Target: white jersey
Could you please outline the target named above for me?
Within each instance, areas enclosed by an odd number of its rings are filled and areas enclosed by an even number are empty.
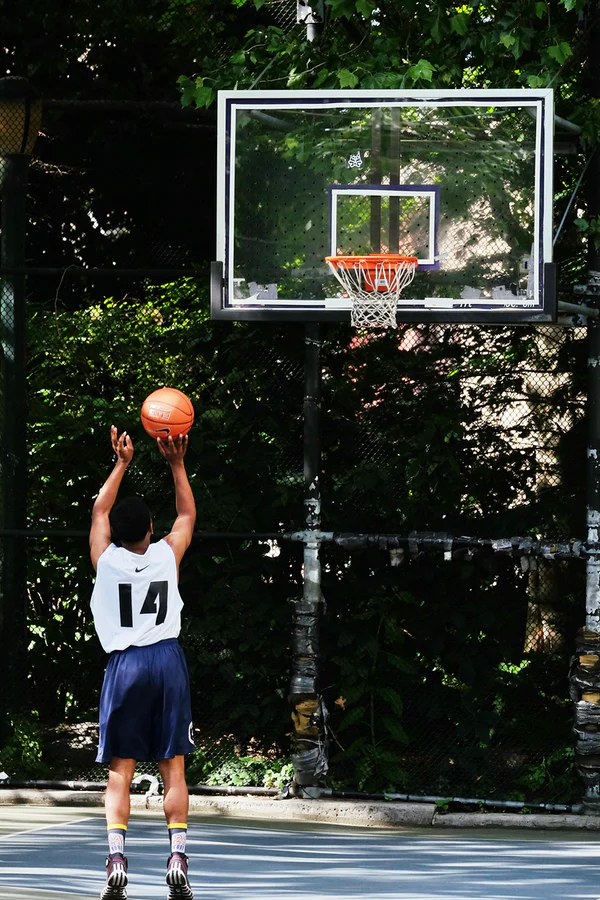
[[[171,547],[163,539],[149,546],[144,554],[137,554],[111,543],[98,559],[96,580],[91,599],[91,605],[95,628],[103,648],[108,653],[134,646],[146,646],[166,639],[178,637],[181,625],[181,611],[183,604],[179,591],[175,556]]]

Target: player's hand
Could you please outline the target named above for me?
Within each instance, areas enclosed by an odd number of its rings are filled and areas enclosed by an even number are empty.
[[[115,426],[111,426],[110,434],[113,450],[117,457],[117,460],[127,465],[130,463],[134,453],[134,448],[130,437],[125,431],[119,436]]]
[[[171,436],[165,439],[157,438],[157,445],[160,452],[167,461],[171,464],[183,461],[188,445],[188,435],[181,435],[175,438]]]

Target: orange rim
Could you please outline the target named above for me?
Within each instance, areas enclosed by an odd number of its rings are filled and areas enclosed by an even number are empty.
[[[406,256],[398,254],[367,254],[365,255],[357,255],[329,256],[325,258],[326,263],[333,265],[335,269],[342,263],[349,267],[360,261],[368,271],[376,271],[377,264],[386,263],[392,265],[405,264],[418,266],[418,258],[411,256]]]

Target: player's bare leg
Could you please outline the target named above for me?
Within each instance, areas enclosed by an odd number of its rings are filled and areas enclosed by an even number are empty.
[[[108,782],[105,798],[105,810],[109,841],[109,854],[106,861],[106,881],[100,896],[102,900],[126,900],[127,896],[126,886],[128,881],[127,872],[128,865],[124,852],[124,836],[130,816],[130,787],[136,764],[135,760],[113,757],[110,764]]]
[[[178,756],[163,760],[158,764],[164,787],[164,811],[170,835],[171,851],[167,865],[166,882],[169,888],[168,900],[179,898],[183,900],[193,900],[193,895],[188,878],[188,858],[185,852],[189,798],[184,769],[184,756]]]

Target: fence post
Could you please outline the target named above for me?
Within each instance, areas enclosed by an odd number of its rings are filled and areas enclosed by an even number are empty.
[[[589,554],[586,566],[586,624],[577,634],[575,653],[571,667],[571,697],[574,702],[575,765],[585,787],[583,802],[584,813],[600,813],[600,555],[597,551]],[[600,325],[597,318],[588,317],[587,324],[588,339],[588,433],[586,495],[587,541],[598,546],[600,530]],[[591,97],[600,97],[600,62],[597,50],[597,42],[600,38],[600,17],[595,9],[589,40],[589,72]],[[596,149],[587,174],[587,213],[590,220],[600,216],[600,152]],[[588,250],[589,269],[587,305],[598,307],[600,299],[600,250],[590,238]]]
[[[289,695],[294,731],[292,760],[294,767],[293,792],[304,797],[319,797],[328,768],[328,751],[326,727],[327,711],[318,690],[319,668],[319,621],[321,598],[321,582],[320,545],[317,535],[311,538],[311,532],[318,532],[321,526],[321,490],[320,486],[321,444],[321,342],[319,323],[308,323],[305,328],[304,462],[304,499],[306,534],[304,543],[303,598],[294,603],[293,634],[293,671]]]
[[[3,274],[0,286],[0,319],[2,331],[2,527],[4,531],[25,528],[26,431],[24,275]],[[20,538],[5,534],[2,540],[2,564],[0,590],[2,613],[0,623],[2,630],[0,653],[2,660],[2,672],[4,713],[8,712],[20,691],[17,682],[19,671],[25,675],[26,583],[25,555],[19,545]],[[24,266],[25,229],[24,215],[28,159],[14,156],[2,159],[2,202],[0,256],[3,267]]]
[[[27,420],[25,283],[26,199],[30,154],[38,134],[41,117],[41,100],[26,79],[15,77],[0,78],[0,176],[1,210],[0,261],[4,269],[0,281],[0,319],[2,350],[1,373],[2,378],[1,475],[1,523],[3,530],[0,578],[0,746],[9,734],[8,714],[20,698],[22,706],[25,676],[27,588],[26,583],[26,558],[21,538],[5,533],[26,527],[26,479],[27,467],[26,436]]]

